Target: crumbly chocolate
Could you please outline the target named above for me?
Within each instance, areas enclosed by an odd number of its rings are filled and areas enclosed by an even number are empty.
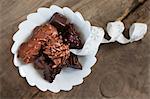
[[[47,56],[48,54],[48,57],[52,59],[55,64],[56,65],[52,66],[52,68],[56,68],[58,65],[63,64],[64,64],[64,62],[68,59],[70,55],[69,46],[62,43],[61,40],[59,43],[59,40],[55,42],[51,42],[51,41],[46,43],[46,46],[44,48],[44,52]]]
[[[41,48],[41,42],[37,42],[36,40],[29,40],[28,42],[22,43],[18,51],[18,55],[24,62],[25,63],[30,63],[34,61],[39,53],[39,51]]]
[[[41,48],[45,43],[46,42],[50,40],[54,40],[56,41],[60,39],[58,33],[57,34],[57,29],[53,26],[49,24],[44,24],[46,25],[39,26],[34,29],[32,37],[26,42],[22,44],[21,45],[18,51],[18,56],[26,63],[30,63],[34,61],[37,57],[37,55],[38,55]]]
[[[51,41],[54,40],[56,41],[60,39],[56,28],[52,25],[50,24],[44,24],[44,25],[36,27],[33,32],[33,34],[31,38],[33,40],[35,40],[43,43],[43,44],[48,41],[51,40]]]

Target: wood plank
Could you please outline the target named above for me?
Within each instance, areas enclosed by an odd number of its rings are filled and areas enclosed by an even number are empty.
[[[149,99],[150,95],[150,71],[149,73],[150,67],[150,61],[149,63],[150,57],[150,43],[148,43],[150,40],[150,7],[150,0],[147,0],[147,1],[136,9],[133,13],[129,14],[129,16],[122,21],[124,22],[126,27],[125,34],[129,34],[127,32],[132,23],[137,22],[142,22],[147,24],[148,26],[148,32],[145,37],[145,38],[138,42],[136,46],[136,44],[134,44],[133,48],[135,48],[136,53],[140,53],[138,54],[132,54],[133,57],[136,57],[137,65],[132,65],[132,68],[134,69],[130,69],[132,73],[129,75],[128,73],[127,82],[126,90],[122,93],[127,93],[125,94],[134,99]],[[124,71],[129,71],[128,69],[124,69]],[[132,77],[133,76],[130,75],[135,75]]]
[[[12,40],[12,36],[17,29],[18,24],[22,21],[26,19],[26,16],[30,13],[34,12],[40,7],[44,6],[49,7],[52,3],[60,6],[67,6],[76,11],[80,11],[86,19],[90,21],[94,25],[101,26],[105,28],[107,22],[116,20],[117,19],[124,19],[125,25],[127,28],[134,22],[143,22],[147,23],[150,29],[150,0],[1,0],[0,3],[0,64],[0,98],[3,99],[35,99],[50,99],[48,98],[57,99],[100,99],[104,99],[101,93],[100,88],[102,80],[109,74],[112,74],[112,76],[116,77],[115,74],[119,75],[123,78],[124,84],[123,90],[115,97],[110,99],[148,99],[148,91],[150,84],[148,81],[149,75],[148,73],[150,61],[149,63],[150,57],[149,50],[150,46],[148,42],[150,41],[150,31],[142,41],[127,45],[122,46],[116,43],[104,45],[101,46],[101,50],[97,53],[98,62],[92,68],[92,73],[88,77],[84,79],[84,83],[78,86],[74,87],[71,91],[67,92],[61,91],[60,93],[56,94],[49,92],[42,92],[38,90],[38,89],[34,87],[30,87],[25,80],[25,79],[20,77],[18,73],[17,68],[13,65],[12,61],[13,57],[10,51],[11,46],[13,42]],[[127,29],[125,30],[126,34],[127,34]]]

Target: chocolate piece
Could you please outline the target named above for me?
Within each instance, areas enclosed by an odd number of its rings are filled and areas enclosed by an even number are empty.
[[[52,59],[55,65],[52,67],[55,68],[59,65],[64,63],[64,61],[68,59],[70,55],[69,46],[64,44],[57,41],[52,43],[50,42],[45,43],[47,44],[44,48],[44,53],[48,55],[48,57]]]
[[[45,65],[45,68],[43,74],[44,72],[44,79],[50,82],[51,83],[52,83],[56,75],[59,74],[62,68],[63,67],[59,66],[56,68],[52,68],[52,66],[50,65]]]
[[[18,51],[18,57],[22,58],[22,59],[25,63],[29,63],[33,62],[39,53],[39,51],[41,48],[41,43],[36,41],[37,40],[28,40],[30,41],[22,44],[21,45]]]
[[[44,69],[45,61],[45,57],[43,56],[41,56],[37,58],[34,62],[34,67],[38,69]]]
[[[74,35],[78,35],[79,37],[79,34],[76,30],[74,25],[70,23],[69,23],[66,28],[68,29],[69,34]]]
[[[66,39],[67,37],[67,43],[70,45],[69,48],[74,49],[81,49],[82,47],[81,41],[80,40],[78,36],[74,35],[67,35]]]
[[[44,79],[49,81],[50,82],[54,81],[53,80],[52,76],[51,78],[52,72],[51,74],[52,70],[52,69],[50,65],[45,65],[44,72],[43,71],[44,77]]]
[[[63,15],[56,12],[55,14],[54,12],[54,14],[51,18],[49,22],[50,24],[56,27],[59,32],[62,31],[63,31],[63,30],[67,24],[67,18]]]
[[[37,58],[34,62],[34,64],[35,68],[40,69],[44,69],[46,65],[51,65],[49,64],[53,65],[54,64],[52,60],[49,58],[48,57],[48,56],[42,53],[42,55]]]
[[[65,65],[60,64],[62,65],[56,65],[52,64],[52,61],[51,64],[48,64],[45,60],[47,59],[48,60],[51,58],[45,57],[44,56],[44,60],[43,62],[43,58],[41,58],[43,63],[44,69],[44,73],[43,71],[44,76],[44,80],[45,79],[50,82],[54,82],[53,81],[56,75],[60,73],[61,69],[64,67],[69,67],[77,69],[82,69],[82,67],[78,60],[77,56],[72,53],[71,52],[71,57],[70,55],[69,59],[65,60]],[[57,66],[54,68],[52,67]]]
[[[79,63],[78,58],[75,54],[71,53],[69,59],[66,61],[66,65],[69,67],[77,69],[82,69],[82,65]]]
[[[37,26],[33,31],[33,34],[31,38],[32,40],[36,40],[37,41],[42,42],[42,44],[43,44],[48,41],[51,40],[58,40],[59,38],[59,36],[56,28],[53,26],[49,24],[45,24],[41,26]]]
[[[36,27],[33,31],[34,32],[31,38],[26,42],[22,44],[21,45],[18,51],[18,57],[22,58],[22,60],[26,63],[30,63],[34,61],[39,53],[40,50],[42,45],[46,44],[44,43],[46,42],[50,40],[51,40],[52,43],[54,39],[54,41],[58,41],[58,39],[60,39],[58,34],[56,28],[49,24],[47,24],[40,26]]]
[[[79,34],[75,29],[74,25],[72,24],[68,24],[66,28],[68,32],[65,36],[64,34],[63,37],[64,42],[69,44],[69,48],[74,49],[81,49],[83,46],[80,39]]]
[[[34,64],[35,68],[45,70],[43,71],[44,77],[44,79],[50,82],[53,82],[54,79],[57,74],[60,73],[60,72],[63,67],[63,65],[58,65],[60,66],[55,65],[53,62],[46,54],[42,53],[42,55],[37,58],[34,62]],[[54,68],[52,67],[57,66]]]

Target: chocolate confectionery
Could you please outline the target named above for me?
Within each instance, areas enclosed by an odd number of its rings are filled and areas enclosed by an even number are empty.
[[[59,32],[65,31],[64,30],[65,28],[68,23],[67,18],[63,15],[56,12],[55,14],[54,12],[54,14],[51,18],[49,22],[49,23],[57,28]]]
[[[61,69],[65,67],[69,67],[77,69],[82,69],[82,67],[78,60],[78,57],[72,53],[70,52],[70,48],[73,48],[78,49],[82,48],[82,44],[80,39],[79,34],[76,30],[73,24],[69,23],[66,17],[58,13],[55,13],[52,17],[49,22],[40,26],[37,26],[33,31],[31,38],[29,38],[27,42],[22,43],[18,51],[18,57],[22,59],[24,63],[34,63],[35,68],[43,70],[44,78],[50,82],[53,82],[54,79],[57,74],[60,73]]]

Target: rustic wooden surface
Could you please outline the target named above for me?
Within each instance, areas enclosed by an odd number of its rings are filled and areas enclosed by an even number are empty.
[[[144,39],[140,41],[125,45],[121,45],[117,43],[114,43],[102,45],[97,55],[98,61],[92,68],[92,73],[88,77],[84,79],[84,83],[78,86],[73,87],[72,91],[66,92],[62,91],[56,94],[49,92],[43,92],[39,91],[36,87],[30,87],[27,83],[25,79],[19,76],[17,68],[12,64],[13,56],[10,51],[13,42],[12,39],[13,34],[18,30],[17,26],[21,21],[25,20],[27,15],[31,13],[36,11],[36,9],[43,6],[48,7],[53,4],[56,4],[60,6],[67,6],[76,11],[80,11],[84,17],[92,23],[92,25],[101,26],[105,28],[107,22],[116,20],[118,19],[123,20],[127,29],[125,31],[126,36],[128,36],[128,29],[130,25],[134,22],[143,22],[147,24],[150,30],[150,0],[0,0],[0,99],[106,99],[109,97],[112,97],[109,99],[150,99],[150,32],[149,30]],[[106,98],[102,95],[108,96]]]

